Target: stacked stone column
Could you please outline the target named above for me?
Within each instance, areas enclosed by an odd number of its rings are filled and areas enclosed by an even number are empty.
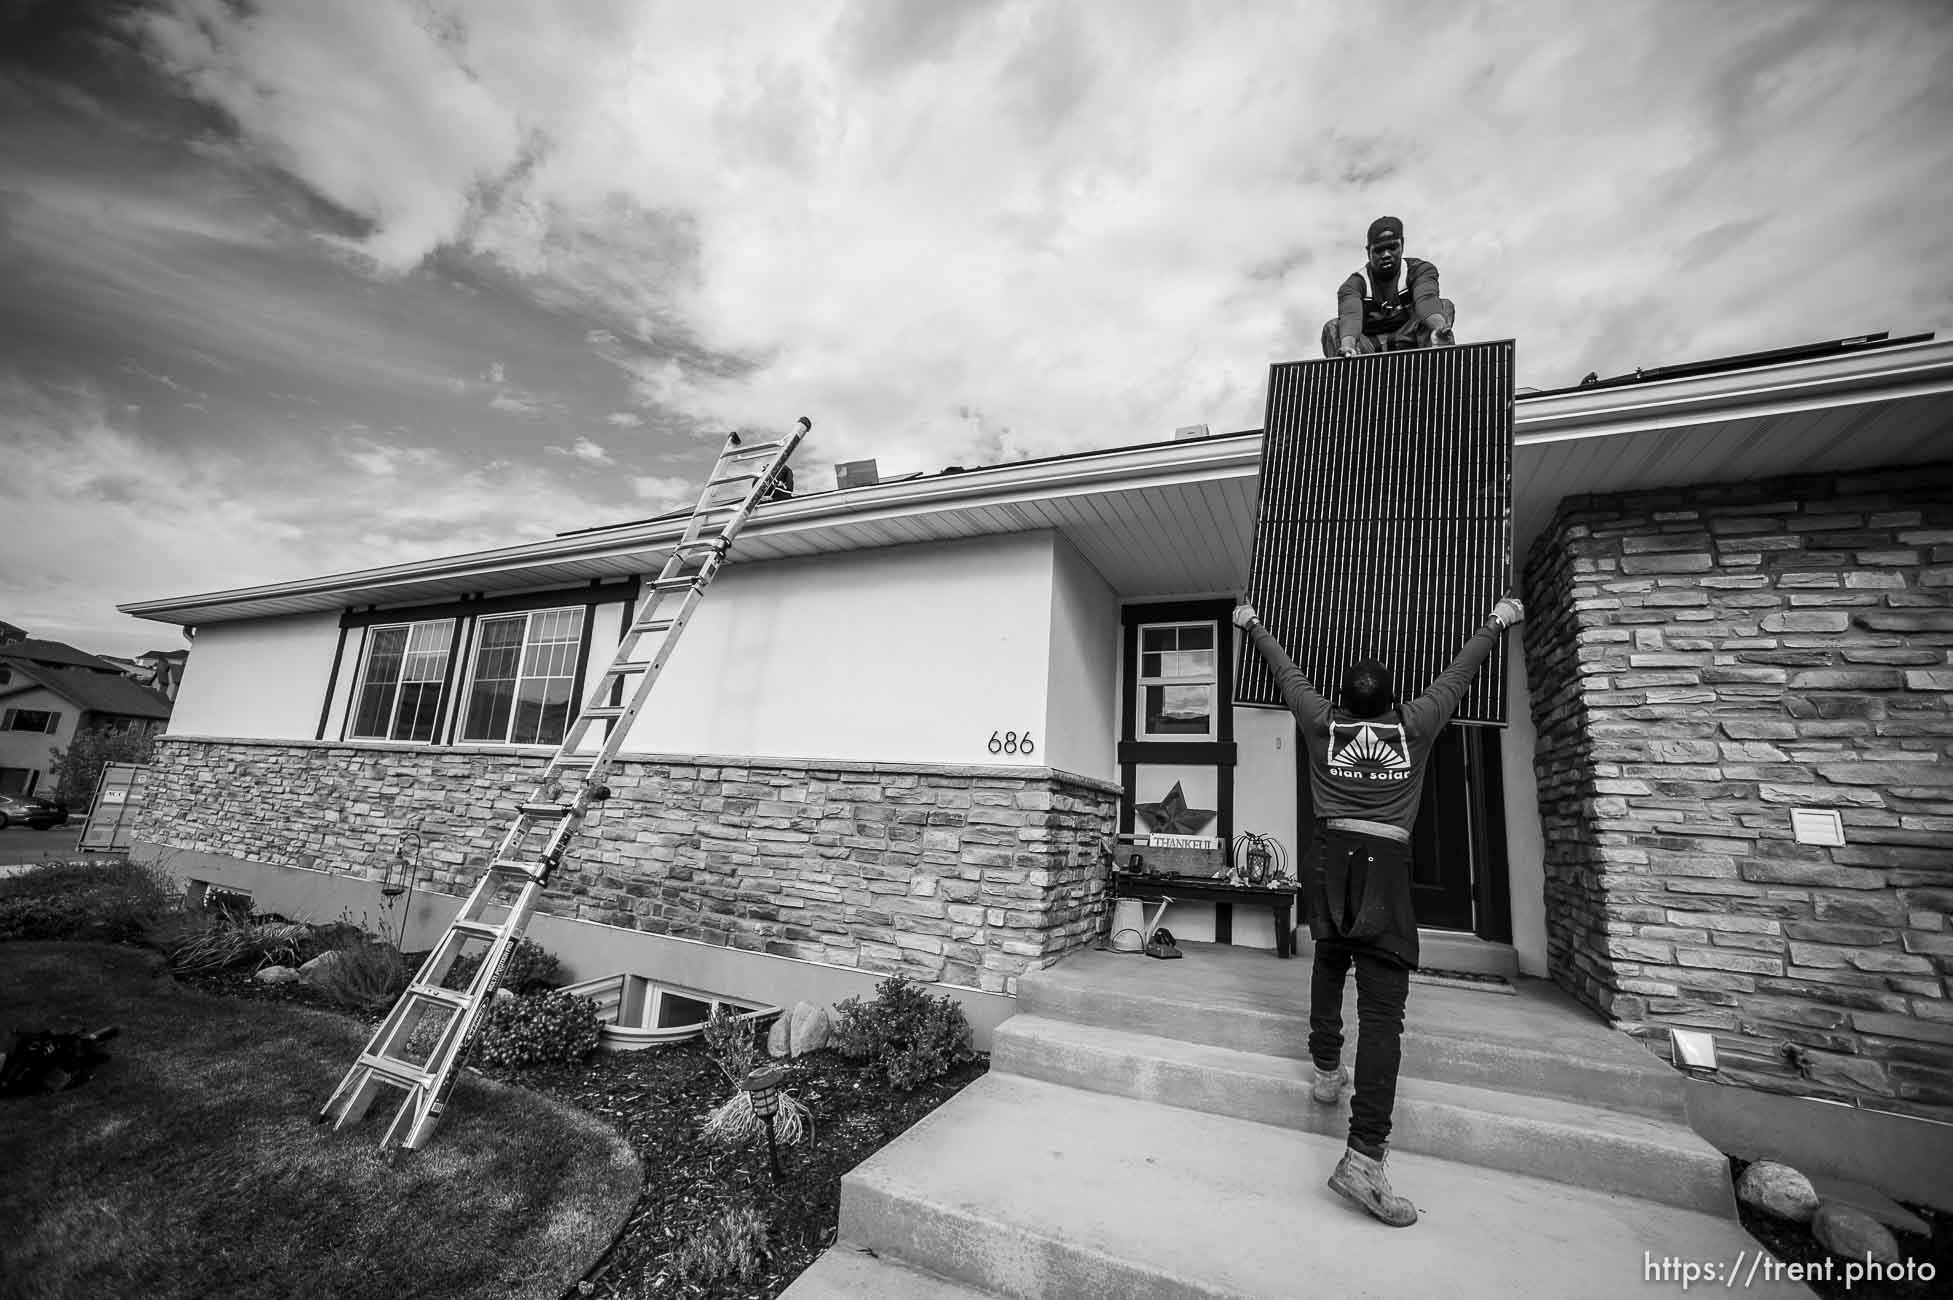
[[[1726,1074],[1746,1083],[1945,1117],[1953,1113],[1953,926],[1953,470],[1939,467],[1567,500],[1528,558],[1525,645],[1539,742],[1536,757],[1544,835],[1550,967],[1554,980],[1624,1027],[1664,1046],[1670,1025],[1714,1031]],[[1793,839],[1791,809],[1838,812],[1847,843],[1831,847]]]

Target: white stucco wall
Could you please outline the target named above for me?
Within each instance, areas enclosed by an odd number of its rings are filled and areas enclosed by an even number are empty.
[[[1047,714],[1040,741],[1049,767],[1115,782],[1118,778],[1116,755],[1120,630],[1118,598],[1095,568],[1065,539],[1054,539]]]
[[[276,739],[311,739],[315,735],[337,645],[339,615],[323,614],[207,625],[198,629],[168,727],[171,734]]]
[[[1053,534],[1029,533],[927,545],[891,547],[767,564],[728,566],[700,607],[625,744],[635,751],[967,764],[1050,765],[1043,737],[1033,755],[990,754],[987,745],[994,731],[1041,732],[1046,726],[1053,598]]]
[[[44,687],[35,686],[0,697],[0,711],[15,709],[52,712],[58,715],[55,732],[0,731],[0,768],[24,769],[37,775],[29,778],[31,793],[52,794],[54,788],[49,774],[55,749],[66,749],[73,741],[82,711],[74,703]]]
[[[1236,833],[1250,832],[1273,837],[1281,845],[1291,875],[1297,872],[1303,847],[1297,840],[1297,739],[1293,715],[1285,709],[1235,708],[1234,723],[1238,760],[1235,772],[1235,798],[1234,821]]]
[[[1522,641],[1524,624],[1507,635],[1506,655],[1509,724],[1501,739],[1502,777],[1514,951],[1522,974],[1544,978],[1548,975],[1542,834],[1534,763],[1536,743]]]

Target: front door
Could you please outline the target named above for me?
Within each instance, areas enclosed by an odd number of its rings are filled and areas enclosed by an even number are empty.
[[[1502,788],[1499,778],[1498,731],[1492,727],[1452,725],[1441,731],[1427,766],[1418,817],[1412,839],[1412,889],[1415,917],[1420,928],[1462,931],[1500,941],[1509,941],[1509,900],[1506,896]],[[1305,751],[1298,732],[1298,826],[1308,828],[1315,821]]]

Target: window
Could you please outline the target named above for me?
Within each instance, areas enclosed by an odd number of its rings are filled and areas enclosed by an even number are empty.
[[[59,712],[21,709],[7,709],[0,716],[0,730],[49,734],[56,734],[61,716]]]
[[[1188,737],[1211,738],[1215,735],[1216,653],[1216,625],[1212,622],[1141,625],[1138,683],[1139,697],[1139,738]]]
[[[583,608],[563,608],[481,618],[461,737],[466,742],[558,745],[566,734],[577,685],[575,675],[584,616]]]
[[[366,664],[356,695],[357,706],[352,738],[427,741],[434,739],[441,708],[442,688],[447,669],[453,623],[452,619],[374,627]]]

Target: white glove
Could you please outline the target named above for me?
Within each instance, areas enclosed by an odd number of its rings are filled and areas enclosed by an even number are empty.
[[[1522,602],[1517,597],[1505,596],[1496,604],[1490,616],[1491,620],[1499,623],[1502,629],[1517,625],[1524,620],[1525,612]]]
[[[1259,620],[1254,607],[1244,604],[1236,607],[1232,613],[1232,620],[1235,625],[1245,630],[1253,623]]]

